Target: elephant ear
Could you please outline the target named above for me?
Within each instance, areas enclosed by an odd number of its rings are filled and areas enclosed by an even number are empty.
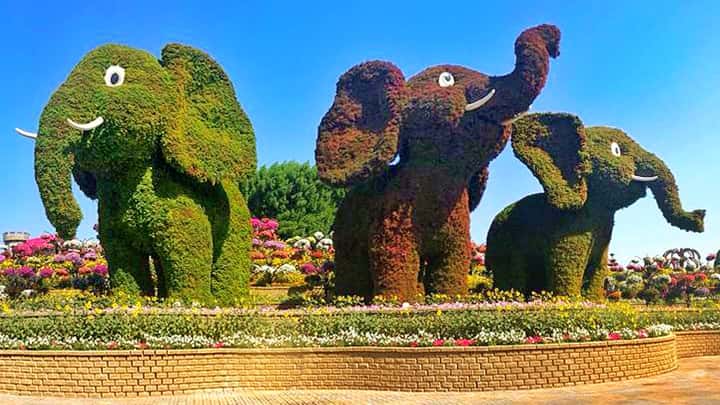
[[[349,185],[366,179],[384,170],[397,153],[401,111],[405,96],[405,80],[401,71],[390,62],[372,61],[357,65],[341,76],[337,84],[337,90],[333,104],[320,123],[315,154],[319,177],[326,182],[335,185]]]
[[[248,118],[237,101],[233,87],[221,66],[202,51],[179,44],[169,44],[163,49],[161,63],[171,75],[179,89],[178,110],[178,118],[169,124],[169,129],[161,141],[161,147],[164,157],[170,165],[201,182],[217,183],[225,179],[237,181],[254,172],[256,165],[255,138],[252,126]]]
[[[514,122],[512,130],[512,144],[515,155],[527,166],[543,186],[549,204],[559,209],[580,209],[587,199],[587,184],[586,179],[591,169],[590,158],[587,149],[585,129],[580,119],[574,115],[542,113],[528,115]]]

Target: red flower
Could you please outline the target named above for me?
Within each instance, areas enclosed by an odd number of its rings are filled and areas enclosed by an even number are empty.
[[[265,259],[265,254],[264,254],[261,252],[255,251],[251,251],[250,256],[252,260],[261,260]]]
[[[620,334],[616,332],[610,332],[612,333],[608,333],[607,338],[609,340],[619,340],[622,338]]]
[[[455,339],[454,343],[458,346],[470,346],[474,344],[475,343],[473,339]]]
[[[409,346],[412,347],[418,347],[419,345],[419,343],[417,341],[413,341],[409,343]]]
[[[445,344],[445,340],[443,339],[437,339],[433,341],[432,345],[435,346],[443,346]]]
[[[224,343],[221,341],[219,341],[213,344],[212,345],[213,348],[220,348],[224,347]]]
[[[287,251],[283,251],[277,250],[279,251],[274,251],[272,254],[273,257],[280,258],[287,258],[289,257],[289,253]]]
[[[310,256],[314,258],[322,258],[324,254],[321,250],[315,250],[310,253]]]
[[[543,343],[543,338],[540,336],[530,336],[526,338],[525,342],[529,344],[536,344]]]

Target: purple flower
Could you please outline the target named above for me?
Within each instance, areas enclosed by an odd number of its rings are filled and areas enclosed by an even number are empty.
[[[83,261],[79,253],[75,252],[69,252],[65,257],[67,261],[71,261],[74,265],[79,266],[83,264]]]
[[[106,276],[108,273],[108,266],[104,264],[99,264],[94,267],[93,272],[98,275],[102,276]]]
[[[0,262],[4,261],[6,258],[5,256],[0,254]]]
[[[26,278],[30,278],[35,276],[35,271],[32,267],[24,266],[19,269],[18,274],[21,277]]]
[[[17,269],[15,268],[8,268],[4,270],[4,275],[9,277],[17,275]]]
[[[66,256],[61,254],[58,254],[54,256],[53,261],[56,263],[61,263],[66,261],[67,260]]]
[[[84,254],[83,258],[86,260],[95,260],[97,259],[97,255],[95,251],[91,250],[88,251],[88,252]]]
[[[283,249],[286,247],[285,243],[279,241],[271,240],[267,240],[263,245],[264,247],[274,249]]]
[[[708,288],[704,287],[699,287],[701,288],[697,288],[694,292],[694,295],[698,297],[706,297],[710,295],[710,291]]]
[[[40,270],[39,275],[42,278],[48,278],[54,275],[54,270],[51,268],[47,267],[44,267]]]
[[[255,246],[260,246],[262,243],[262,241],[256,238],[253,238],[252,241],[252,245]]]

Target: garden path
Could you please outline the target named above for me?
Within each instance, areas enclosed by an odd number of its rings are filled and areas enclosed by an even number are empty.
[[[469,403],[504,404],[699,404],[720,404],[720,389],[717,384],[720,379],[720,355],[696,358],[681,359],[679,369],[670,373],[654,377],[620,382],[537,390],[466,393],[415,393],[339,390],[317,391],[254,391],[208,392],[172,397],[135,398],[107,400],[89,400],[23,397],[6,395],[0,395],[0,404],[17,405],[78,405],[101,404],[113,405],[210,404],[214,405],[233,404],[406,404],[465,404]]]

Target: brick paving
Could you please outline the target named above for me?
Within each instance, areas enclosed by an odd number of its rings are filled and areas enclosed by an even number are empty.
[[[355,390],[291,391],[226,391],[204,392],[188,395],[168,397],[113,399],[77,399],[41,398],[0,395],[0,404],[17,405],[78,405],[101,404],[115,405],[208,404],[213,405],[236,404],[409,404],[438,404],[442,405],[474,403],[499,404],[609,404],[720,404],[720,356],[682,359],[677,371],[649,378],[619,382],[550,389],[469,393],[436,392],[432,393],[411,393]]]

